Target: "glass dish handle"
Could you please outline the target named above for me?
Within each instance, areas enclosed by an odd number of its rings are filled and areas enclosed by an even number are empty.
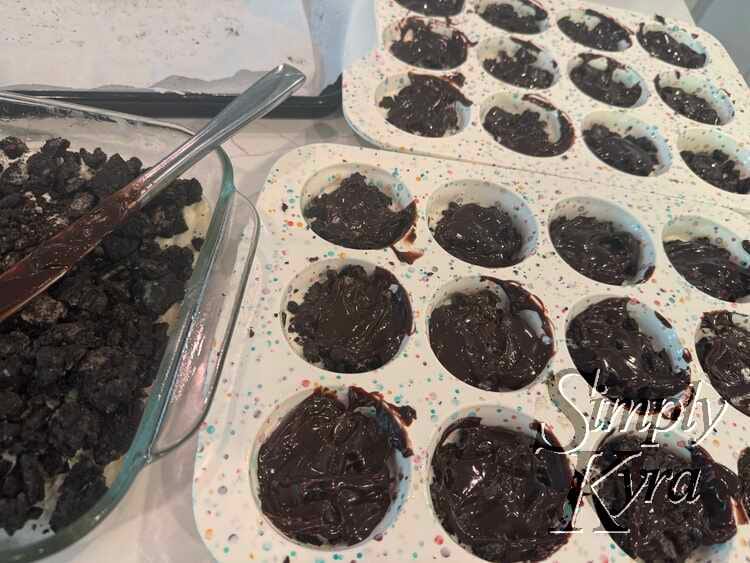
[[[232,205],[225,225],[211,225],[207,237],[211,236],[213,231],[223,238],[212,255],[200,256],[184,298],[179,320],[175,327],[176,333],[168,345],[183,350],[181,354],[170,354],[170,350],[165,351],[165,358],[174,357],[165,380],[164,397],[155,403],[162,409],[146,457],[147,464],[158,460],[184,443],[197,431],[207,414],[219,381],[238,317],[258,242],[260,220],[254,206],[245,196],[235,191],[230,197],[220,199],[219,205]],[[237,252],[229,256],[222,251],[229,241],[241,239]]]

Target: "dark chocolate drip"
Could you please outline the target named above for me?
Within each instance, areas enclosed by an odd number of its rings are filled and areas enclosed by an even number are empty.
[[[734,314],[728,311],[717,311],[703,314],[701,327],[706,334],[695,344],[701,366],[720,395],[737,409],[750,417],[750,383],[747,376],[750,371],[750,331],[734,323]]]
[[[330,242],[349,248],[358,249],[374,249],[385,248],[404,237],[414,222],[416,214],[416,207],[414,201],[401,211],[392,210],[392,199],[374,185],[367,183],[367,178],[359,173],[354,173],[342,181],[338,188],[329,193],[324,193],[313,199],[304,210],[304,215],[309,221],[311,229],[318,235]]]
[[[659,164],[658,150],[655,144],[646,137],[629,134],[623,136],[600,124],[595,124],[583,132],[584,140],[595,155],[609,165],[623,172],[639,176],[650,176]]]
[[[379,395],[371,394],[359,388],[350,387],[348,393],[348,406],[339,401],[334,392],[318,389],[289,413],[259,449],[257,470],[261,508],[279,530],[292,539],[315,545],[353,545],[366,539],[383,519],[395,497],[398,480],[395,465],[395,453],[399,450],[404,457],[412,455],[402,423],[410,423],[416,412],[410,407],[394,407],[385,403]],[[404,416],[398,421],[396,414]]]
[[[715,187],[731,193],[746,194],[750,192],[750,177],[741,177],[742,171],[737,161],[730,158],[729,155],[718,149],[704,152],[682,151],[680,155],[691,170],[702,179]]]
[[[429,16],[435,16],[448,17],[457,15],[463,10],[464,4],[464,0],[396,0],[397,3],[409,10]]]
[[[705,236],[690,240],[671,240],[664,243],[664,248],[673,266],[685,279],[700,290],[715,298],[733,302],[747,296],[750,292],[750,271],[734,262],[728,250],[714,244]]]
[[[666,31],[645,31],[645,24],[642,23],[637,34],[638,39],[643,48],[651,55],[663,61],[680,67],[693,69],[703,67],[706,63],[707,58],[705,54],[697,52],[687,45],[678,41],[670,34]]]
[[[615,228],[611,221],[599,221],[592,217],[578,216],[573,218],[559,217],[550,223],[550,235],[556,250],[566,262],[578,272],[596,281],[614,285],[621,285],[627,281],[633,281],[638,272],[641,252],[640,243],[632,234]]]
[[[528,0],[520,0],[521,3],[528,7],[533,9],[534,14],[524,15],[519,14],[514,6],[508,3],[500,1],[488,5],[480,15],[483,19],[492,25],[511,32],[528,34],[539,33],[542,29],[543,22],[547,19],[547,11],[536,4]]]
[[[733,512],[732,496],[737,491],[736,479],[728,469],[714,462],[703,448],[683,449],[690,456],[687,460],[676,450],[665,445],[654,447],[643,447],[643,438],[631,435],[625,435],[607,440],[602,450],[603,455],[595,461],[596,470],[606,473],[631,455],[640,453],[639,457],[629,460],[623,467],[623,473],[612,475],[602,481],[597,490],[598,496],[611,515],[621,511],[646,478],[654,479],[654,474],[675,476],[674,480],[666,479],[655,489],[652,502],[645,502],[646,494],[642,492],[615,522],[630,533],[612,533],[611,538],[631,557],[647,561],[684,561],[699,547],[727,542],[737,533]],[[680,498],[684,495],[692,496],[692,481],[685,476],[675,489],[676,477],[686,470],[692,470],[697,477],[697,501],[673,502],[669,497]],[[603,519],[604,507],[597,505],[597,511]],[[633,479],[628,487],[626,479]]]
[[[570,354],[576,367],[590,385],[594,386],[596,378],[599,389],[610,399],[637,403],[646,400],[659,402],[673,397],[687,390],[690,378],[689,369],[678,369],[672,362],[666,349],[656,351],[652,338],[642,332],[637,322],[627,310],[628,298],[608,298],[592,305],[572,319],[567,330],[566,338]]]
[[[548,111],[557,111],[557,118],[559,122],[560,137],[556,142],[551,141],[544,121],[539,112],[528,109],[520,113],[511,113],[496,106],[490,109],[484,119],[484,127],[495,139],[500,144],[510,149],[530,156],[543,157],[557,156],[568,150],[572,144],[574,139],[573,128],[568,118],[547,102],[535,96],[527,95],[522,99]]]
[[[486,390],[495,391],[520,389],[533,381],[542,371],[554,353],[554,347],[551,326],[543,307],[538,300],[514,282],[483,278],[499,285],[508,297],[509,304],[505,306],[498,295],[486,288],[474,294],[454,293],[449,302],[438,307],[433,311],[429,320],[429,334],[431,347],[442,365],[453,375],[468,384]],[[539,319],[544,336],[538,335],[526,319],[529,314],[536,315]]]
[[[469,263],[486,267],[502,267],[517,263],[520,259],[519,255],[523,241],[509,214],[497,207],[484,207],[474,203],[462,204],[451,202],[434,229],[435,240],[448,252],[454,256]]]
[[[405,63],[423,68],[437,70],[444,70],[457,67],[467,60],[468,46],[475,45],[461,31],[448,27],[448,35],[434,30],[432,24],[416,17],[410,17],[402,21],[399,29],[401,37],[390,46],[391,53]]]
[[[656,89],[663,101],[676,112],[688,118],[701,123],[713,125],[721,125],[721,120],[716,110],[708,100],[698,95],[689,93],[680,87],[664,86],[661,85],[659,75],[655,80]]]
[[[607,51],[620,51],[629,48],[632,44],[629,31],[622,26],[614,19],[594,10],[585,9],[586,15],[598,18],[599,22],[591,29],[583,22],[579,23],[575,22],[568,16],[559,20],[558,25],[562,32],[574,41],[591,48]]]
[[[479,418],[469,417],[454,422],[444,432],[435,450],[432,461],[433,477],[430,488],[435,513],[446,531],[477,556],[488,561],[535,561],[550,558],[567,540],[567,535],[549,532],[564,529],[566,521],[566,506],[570,511],[568,497],[573,485],[573,477],[565,457],[548,449],[540,438],[502,428],[482,425]],[[547,431],[547,437],[555,438]]]
[[[552,72],[536,66],[541,50],[533,43],[515,38],[509,39],[520,46],[511,57],[505,50],[499,51],[497,57],[493,59],[485,59],[482,66],[492,75],[502,81],[518,86],[528,88],[548,88],[554,83],[554,76]]]
[[[614,77],[615,70],[624,70],[628,67],[611,58],[589,53],[579,54],[580,63],[570,73],[571,79],[580,90],[595,99],[614,106],[623,107],[633,107],[641,97],[642,89],[639,83],[629,87]],[[601,70],[590,64],[593,60],[606,60],[606,68]]]
[[[386,96],[380,102],[380,106],[388,110],[386,118],[389,123],[407,132],[427,137],[440,137],[457,132],[460,126],[457,103],[469,108],[472,104],[451,81],[435,76],[409,73],[410,84],[401,89],[396,96]]]
[[[296,335],[295,341],[302,346],[304,357],[312,363],[321,363],[326,369],[343,373],[357,373],[377,369],[393,358],[399,350],[403,339],[410,333],[412,326],[412,311],[406,292],[391,273],[379,267],[369,276],[362,266],[348,265],[339,271],[327,270],[325,279],[312,285],[305,295],[301,305],[291,300],[286,307],[291,316],[288,331]]]

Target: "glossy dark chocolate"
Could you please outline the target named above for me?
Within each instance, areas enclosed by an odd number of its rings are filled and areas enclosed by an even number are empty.
[[[352,545],[367,539],[386,514],[394,499],[399,479],[395,464],[395,455],[398,450],[405,458],[412,454],[403,425],[408,424],[417,416],[413,408],[388,405],[379,394],[370,394],[356,386],[348,389],[348,404],[344,405],[333,392],[319,389],[294,408],[259,448],[257,474],[262,511],[282,533],[295,540],[314,545]],[[367,413],[374,407],[374,414]]]
[[[725,248],[715,245],[706,236],[690,240],[672,240],[664,243],[664,248],[673,266],[690,283],[702,291],[716,298],[733,302],[746,296],[750,293],[750,271],[734,262],[730,253]]]
[[[429,16],[435,16],[448,17],[457,15],[462,11],[464,4],[464,0],[396,0],[397,3],[409,10]]]
[[[462,545],[484,560],[496,562],[535,561],[550,558],[567,540],[568,535],[550,533],[565,528],[567,515],[573,510],[568,500],[573,478],[566,458],[547,449],[542,439],[503,428],[483,425],[478,417],[468,417],[452,423],[443,434],[432,457],[433,476],[430,489],[434,510],[444,529]],[[545,435],[552,437],[546,430]]]
[[[537,46],[530,42],[511,37],[510,40],[519,45],[512,57],[504,50],[499,51],[496,58],[483,60],[483,67],[495,78],[514,85],[527,88],[548,88],[554,83],[554,76],[552,72],[536,66],[541,50]],[[557,63],[552,64],[557,68]]]
[[[706,63],[707,58],[705,54],[697,52],[687,45],[676,40],[672,35],[665,31],[659,31],[655,30],[645,31],[645,24],[641,24],[637,34],[638,39],[643,48],[651,55],[663,61],[680,67],[693,69],[703,67]]]
[[[367,183],[367,178],[359,173],[354,173],[342,181],[339,187],[329,193],[324,193],[313,199],[304,210],[304,215],[308,220],[311,228],[315,233],[328,241],[348,248],[359,249],[377,249],[387,247],[401,239],[407,232],[414,222],[416,211],[414,202],[399,212],[391,209],[392,199],[375,186]]]
[[[399,28],[400,38],[391,44],[390,49],[391,53],[405,63],[422,68],[437,70],[444,70],[454,68],[466,61],[469,45],[473,45],[461,31],[448,27],[448,35],[441,30],[434,30],[431,23],[416,17],[410,17],[402,21]]]
[[[404,338],[412,331],[412,311],[406,292],[391,273],[379,267],[369,276],[362,266],[348,265],[337,271],[327,270],[325,279],[312,285],[301,302],[291,301],[287,304],[287,310],[291,315],[288,330],[302,347],[304,357],[312,363],[321,363],[326,369],[343,373],[357,373],[373,370],[382,366],[396,355]]]
[[[627,69],[624,65],[611,58],[589,53],[579,55],[580,64],[571,70],[570,75],[572,81],[584,93],[595,99],[614,106],[623,107],[632,107],[637,103],[642,94],[642,87],[637,83],[629,87],[615,77],[615,71]],[[606,61],[606,68],[602,70],[591,64],[595,60],[599,62]]]
[[[726,311],[717,311],[703,314],[701,328],[705,335],[695,344],[701,366],[720,395],[737,409],[750,416],[750,380],[747,376],[750,371],[750,332],[745,328],[735,323],[733,313]]]
[[[539,33],[543,28],[543,23],[547,18],[547,11],[536,4],[528,0],[518,0],[528,8],[533,9],[533,14],[522,14],[517,11],[516,7],[509,3],[499,0],[495,3],[489,4],[479,15],[486,21],[492,25],[511,32],[528,34]]]
[[[629,300],[625,298],[608,298],[591,305],[570,321],[566,336],[569,351],[576,367],[592,387],[598,374],[597,386],[609,399],[636,402],[645,400],[658,401],[674,397],[687,389],[689,382],[689,370],[675,368],[666,349],[656,350],[653,339],[642,332],[637,321],[631,316],[627,308]]]
[[[663,101],[676,112],[688,118],[701,123],[713,125],[721,125],[721,120],[716,110],[708,100],[696,94],[689,94],[683,88],[668,86],[662,86],[660,82],[660,78],[658,75],[655,80],[656,89]]]
[[[599,19],[598,23],[592,29],[582,22],[576,22],[569,16],[564,17],[558,21],[558,25],[562,32],[574,41],[591,48],[607,51],[620,51],[629,48],[632,44],[629,32],[612,18],[594,10],[586,9],[585,15]]]
[[[629,134],[623,136],[600,124],[596,124],[583,131],[584,139],[588,146],[596,156],[609,165],[623,172],[639,176],[648,176],[652,174],[659,164],[658,151],[656,145],[646,137]]]
[[[455,293],[450,296],[450,301],[434,309],[429,320],[429,334],[431,347],[441,364],[453,375],[468,384],[486,390],[495,391],[520,389],[533,381],[542,371],[554,353],[551,325],[541,304],[520,286],[514,282],[482,278],[499,285],[508,297],[509,303],[506,307],[495,292],[485,289],[473,294]],[[538,335],[526,319],[529,313],[536,315],[540,320],[544,336]]]
[[[731,159],[728,154],[718,149],[708,152],[695,152],[686,150],[681,152],[681,156],[690,169],[703,180],[716,187],[725,191],[742,194],[750,193],[750,177],[741,178],[741,170],[736,160]]]
[[[448,252],[454,256],[469,263],[486,267],[502,267],[517,263],[520,259],[519,255],[523,241],[509,214],[497,207],[484,207],[474,203],[462,204],[452,202],[444,211],[434,230],[435,240]]]
[[[738,475],[740,483],[740,500],[744,508],[746,514],[750,516],[750,447],[746,447],[741,453],[738,462]]]
[[[618,229],[609,221],[599,221],[593,217],[577,216],[572,218],[558,217],[550,223],[550,235],[556,250],[565,261],[578,272],[596,281],[613,285],[621,285],[627,281],[634,281],[638,272],[641,252],[639,240],[629,233]]]
[[[544,121],[539,112],[528,109],[520,113],[511,113],[497,106],[493,106],[486,115],[483,124],[484,128],[502,145],[510,149],[530,156],[547,157],[560,155],[570,148],[574,138],[572,125],[565,115],[557,110],[557,117],[559,124],[560,136],[557,141],[552,142]],[[544,110],[548,111],[555,110],[553,106],[535,96],[525,95],[524,100],[540,107],[540,111]]]
[[[407,132],[427,137],[440,137],[457,132],[460,126],[457,103],[467,107],[473,105],[449,79],[436,76],[409,73],[410,84],[401,89],[396,96],[386,96],[380,102],[380,106],[388,110],[386,118],[389,123]]]
[[[685,561],[697,548],[727,542],[737,533],[732,498],[736,492],[737,480],[730,470],[716,462],[701,448],[675,450],[665,445],[654,447],[642,447],[644,437],[631,434],[612,438],[606,442],[595,462],[595,468],[605,474],[622,462],[623,474],[614,474],[601,481],[597,489],[598,499],[604,506],[595,503],[601,519],[606,509],[611,514],[616,514],[625,509],[622,515],[614,519],[616,524],[630,531],[626,533],[611,533],[610,537],[631,557],[644,561]],[[626,509],[628,502],[647,478],[653,480],[657,475],[662,479],[654,489],[652,502],[645,502],[654,485],[647,485]],[[676,476],[691,469],[694,481],[685,476],[678,482]],[[675,502],[669,498],[679,499],[688,496],[681,502]],[[641,454],[631,460],[627,459],[634,454]],[[697,501],[687,501],[697,495]],[[682,452],[687,453],[689,458],[683,457]]]

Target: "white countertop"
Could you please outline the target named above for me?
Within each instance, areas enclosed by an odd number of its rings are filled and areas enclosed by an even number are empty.
[[[107,562],[128,563],[194,563],[212,560],[199,535],[194,522],[192,510],[192,482],[196,437],[166,458],[143,470],[126,497],[104,522],[81,541],[58,554],[46,559],[45,563],[100,563]],[[287,151],[306,144],[324,142],[359,145],[358,139],[340,115],[318,120],[265,120],[251,124],[223,146],[232,160],[235,171],[235,184],[240,191],[254,200],[272,164]],[[658,13],[667,17],[692,21],[689,10],[683,0],[662,0],[657,3],[652,0],[591,0],[604,5],[651,13],[657,8]],[[199,128],[205,120],[184,119],[177,122],[193,129]]]

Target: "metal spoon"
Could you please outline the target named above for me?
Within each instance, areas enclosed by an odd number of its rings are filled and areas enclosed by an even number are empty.
[[[0,321],[6,319],[62,277],[106,237],[180,175],[248,123],[265,115],[280,104],[304,83],[306,77],[297,69],[288,65],[280,65],[261,78],[240,95],[202,129],[158,163],[115,193],[100,202],[99,206],[38,247],[0,276]]]

